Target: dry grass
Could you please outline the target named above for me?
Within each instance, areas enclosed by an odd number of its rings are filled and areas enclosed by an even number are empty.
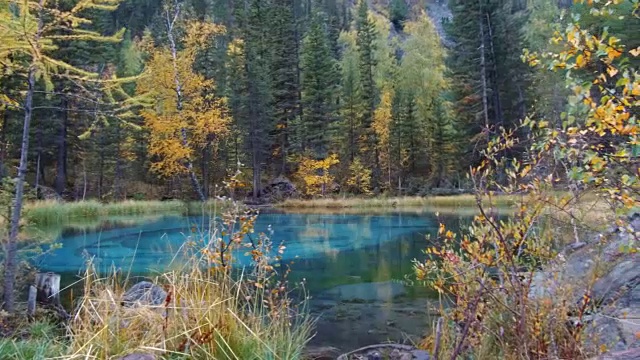
[[[130,200],[113,203],[103,203],[93,200],[75,202],[41,201],[28,203],[25,207],[25,218],[28,223],[38,226],[43,226],[65,224],[76,222],[80,220],[87,221],[116,216],[130,216],[168,214],[184,215],[189,214],[208,214],[223,211],[229,207],[229,201],[213,200],[204,203],[198,202],[188,203],[177,201],[140,201]]]
[[[476,199],[474,195],[466,195],[422,197],[401,197],[379,198],[325,198],[305,200],[306,199],[290,199],[285,201],[277,206],[281,208],[293,210],[300,209],[365,209],[386,208],[391,209],[414,208],[440,208],[444,209],[449,208],[476,207]],[[505,207],[510,205],[517,200],[517,196],[498,196],[500,195],[489,198],[485,196],[482,200],[484,204],[500,207]]]
[[[64,359],[111,359],[135,352],[154,353],[168,359],[288,360],[301,358],[303,349],[310,338],[313,323],[306,312],[306,300],[299,304],[294,304],[280,277],[270,265],[267,248],[260,248],[254,259],[255,266],[245,272],[228,267],[232,259],[226,259],[227,267],[221,265],[219,249],[242,244],[231,242],[221,247],[218,234],[220,228],[213,228],[193,242],[186,243],[183,252],[190,255],[183,261],[176,260],[171,270],[157,276],[154,282],[163,287],[168,294],[162,304],[127,307],[121,305],[126,280],[114,275],[101,278],[90,267],[84,278],[84,296],[77,304],[69,329],[71,339]],[[228,219],[237,219],[241,229],[252,225],[250,218],[240,214],[224,216]],[[233,233],[228,237],[242,239],[242,233],[237,237]],[[268,241],[261,242],[267,247]]]

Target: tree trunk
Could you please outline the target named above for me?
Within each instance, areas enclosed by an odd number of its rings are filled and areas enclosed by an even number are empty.
[[[120,146],[123,139],[121,139],[121,131],[120,122],[116,126],[116,158],[114,180],[113,186],[114,198],[116,201],[121,199],[121,188],[120,184],[122,177],[122,162],[120,154],[121,150]]]
[[[62,197],[66,189],[67,171],[67,119],[68,115],[67,108],[68,105],[66,99],[62,102],[63,113],[61,119],[58,137],[57,165],[57,169],[55,183],[56,192]]]
[[[8,117],[6,109],[5,111],[2,111],[2,131],[0,134],[0,162],[1,162],[3,166],[6,158],[6,156],[8,147],[7,140],[7,135],[6,137],[8,130],[7,128],[8,124]]]
[[[180,13],[179,5],[176,1],[176,6],[173,19],[172,20],[167,9],[167,32],[172,58],[174,74],[174,80],[176,87],[175,89],[177,97],[177,111],[182,113],[183,105],[182,85],[178,74],[177,53],[177,48],[173,34],[173,29],[175,22],[178,18]],[[186,169],[189,174],[192,185],[202,203],[207,200],[203,192],[194,170],[194,166],[190,158],[184,159]],[[186,147],[188,146],[188,136],[186,128],[181,128],[181,137],[182,145]]]
[[[14,207],[11,218],[9,236],[5,245],[5,252],[4,287],[3,291],[4,301],[4,309],[11,314],[15,308],[14,295],[15,281],[18,263],[17,254],[17,240],[20,228],[20,222],[23,200],[24,187],[28,161],[29,141],[29,134],[33,105],[33,96],[35,88],[35,66],[32,64],[29,69],[27,78],[28,82],[28,89],[26,94],[24,110],[24,117],[20,163],[19,161],[18,176],[15,192]],[[38,28],[38,33],[41,33],[42,21],[39,21]],[[41,5],[43,0],[40,0]]]
[[[480,54],[481,79],[482,93],[483,115],[485,124],[484,123],[484,128],[488,131],[490,126],[488,112],[488,94],[487,87],[486,64],[485,44],[484,23],[484,16],[481,16],[479,20],[480,34],[481,37]],[[482,6],[480,6],[480,10],[482,14]],[[481,4],[482,0],[480,0]]]
[[[60,296],[59,298],[61,276],[57,274],[49,272],[50,273],[40,273],[36,274],[36,283],[37,293],[36,298],[37,302],[43,304],[47,305],[60,306]]]
[[[502,106],[499,85],[497,82],[498,71],[496,61],[493,39],[493,32],[489,14],[486,14],[487,20],[488,36],[492,60],[493,58],[492,65],[493,65],[494,79],[492,89],[494,99],[496,120],[499,124],[504,125],[504,119]],[[515,78],[513,81],[517,81]]]
[[[98,196],[99,200],[102,200],[103,196],[104,175],[104,171],[105,157],[104,150],[105,146],[104,141],[104,131],[100,131],[99,144],[99,169],[98,180]]]

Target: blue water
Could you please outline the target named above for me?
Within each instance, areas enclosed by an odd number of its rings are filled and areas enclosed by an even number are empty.
[[[199,240],[209,227],[208,221],[200,217],[165,217],[136,226],[65,234],[57,242],[62,244],[61,248],[40,257],[40,268],[48,271],[61,272],[74,272],[83,269],[88,258],[92,258],[99,270],[108,270],[113,267],[133,273],[146,273],[160,271],[180,260],[180,250],[184,248],[186,242]],[[422,216],[399,214],[369,216],[359,215],[323,215],[266,213],[259,216],[255,226],[256,233],[252,236],[255,240],[260,232],[265,233],[275,245],[283,244],[287,248],[282,255],[282,260],[287,262],[298,259],[311,260],[333,257],[341,253],[352,251],[364,251],[378,248],[386,243],[397,241],[404,236],[415,234],[423,236],[435,227],[434,222]],[[235,264],[239,266],[250,265],[250,258],[242,251],[237,254]]]
[[[426,234],[434,235],[441,220],[455,229],[460,218],[436,219],[434,214],[409,214],[397,213],[380,215],[316,214],[285,214],[272,212],[261,214],[257,219],[254,237],[261,232],[267,233],[274,244],[282,244],[286,247],[281,260],[291,267],[290,281],[304,280],[312,298],[310,305],[313,315],[318,316],[317,331],[313,344],[347,349],[387,340],[402,341],[411,336],[419,337],[431,321],[425,313],[432,291],[411,284],[413,271],[412,260],[424,258],[423,251],[427,245]],[[177,255],[188,240],[197,240],[200,230],[208,228],[208,223],[201,217],[164,217],[133,226],[112,226],[90,231],[66,231],[58,240],[62,247],[44,255],[38,261],[40,270],[57,272],[63,274],[63,285],[73,283],[84,268],[87,259],[92,256],[98,271],[109,271],[115,267],[126,273],[143,276],[160,272],[181,259]],[[236,254],[236,266],[245,266],[251,261],[243,252]]]

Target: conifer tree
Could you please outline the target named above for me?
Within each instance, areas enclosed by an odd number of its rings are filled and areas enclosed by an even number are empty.
[[[356,43],[359,57],[360,87],[360,102],[361,110],[360,119],[361,132],[359,137],[360,143],[359,151],[362,158],[366,165],[373,167],[372,186],[377,187],[380,174],[378,156],[376,135],[373,129],[374,113],[376,105],[377,93],[374,78],[376,60],[374,55],[375,51],[375,47],[374,43],[377,36],[375,26],[369,14],[368,5],[366,0],[361,0],[358,6],[358,12],[356,22],[356,33],[357,31]]]
[[[96,74],[58,59],[56,41],[79,41],[116,42],[121,40],[123,31],[111,36],[104,36],[97,32],[86,29],[83,25],[92,24],[90,20],[82,16],[87,10],[95,9],[104,10],[115,10],[120,0],[82,0],[69,10],[59,9],[58,4],[43,0],[12,0],[0,7],[0,64],[3,73],[8,70],[24,75],[26,92],[24,98],[12,100],[24,114],[19,166],[15,190],[14,205],[11,216],[9,235],[5,245],[5,263],[3,288],[4,302],[4,310],[14,312],[14,289],[17,266],[17,242],[22,211],[23,199],[28,160],[30,128],[34,106],[34,94],[39,83],[43,83],[47,92],[53,88],[52,75],[56,75],[80,81],[98,78]]]
[[[296,117],[299,111],[300,102],[297,75],[298,58],[296,29],[297,25],[294,15],[295,0],[274,0],[271,19],[273,60],[272,59],[273,79],[272,87],[273,99],[273,113],[275,125],[274,132],[274,152],[277,158],[279,173],[287,174],[287,157],[291,149],[291,130]]]
[[[337,72],[336,63],[331,55],[330,43],[323,14],[316,13],[304,39],[302,51],[302,66],[303,72],[302,77],[303,101],[305,110],[303,119],[305,142],[313,155],[318,159],[327,157],[330,137],[329,131],[332,127],[336,117],[335,101],[339,77]]]
[[[340,123],[338,127],[340,131],[339,139],[340,147],[343,159],[348,159],[348,162],[353,162],[359,152],[358,148],[359,144],[359,92],[360,84],[359,61],[356,44],[356,33],[353,31],[341,32],[339,40],[340,45],[343,49],[342,56],[340,63],[341,79]]]

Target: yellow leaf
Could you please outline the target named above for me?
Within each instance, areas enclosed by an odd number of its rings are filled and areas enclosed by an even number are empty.
[[[631,49],[629,52],[631,55],[635,57],[640,56],[640,46],[634,49]]]

